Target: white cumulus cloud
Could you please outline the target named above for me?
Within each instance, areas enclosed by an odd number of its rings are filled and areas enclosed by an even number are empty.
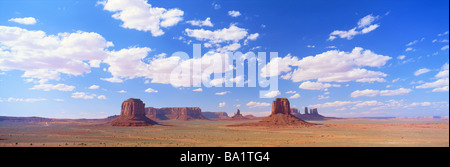
[[[211,43],[218,43],[230,41],[234,42],[238,42],[240,40],[244,39],[248,34],[247,30],[243,28],[238,27],[232,24],[229,28],[225,28],[213,31],[209,30],[201,29],[188,29],[190,28],[185,29],[186,35],[190,37],[196,38],[198,40],[204,41],[208,41]]]
[[[227,91],[223,91],[225,92],[218,92],[214,94],[216,95],[225,95],[231,92]]]
[[[364,34],[368,33],[376,29],[381,25],[377,24],[373,24],[377,19],[378,21],[379,16],[374,16],[371,14],[360,19],[357,24],[358,26],[346,31],[344,30],[336,30],[331,33],[330,34],[328,40],[331,41],[337,38],[337,37],[342,38],[348,39],[349,40],[353,39],[353,37],[357,35]]]
[[[446,63],[441,67],[441,71],[439,71],[439,73],[435,75],[436,81],[424,83],[422,84],[415,87],[421,89],[433,88],[432,91],[433,92],[448,92],[449,90],[449,65],[450,64]]]
[[[404,88],[398,88],[400,89],[390,90],[375,90],[369,89],[361,90],[357,90],[351,93],[351,97],[356,98],[356,97],[365,96],[371,97],[378,96],[391,96],[402,95],[410,93],[413,90]]]
[[[210,17],[207,17],[206,19],[202,21],[203,20],[193,20],[185,21],[188,23],[194,26],[198,26],[201,27],[205,26],[209,27],[213,27],[213,25],[211,21],[210,22]]]
[[[238,11],[231,10],[233,11],[228,11],[228,15],[232,17],[237,17],[241,15],[242,14]]]
[[[263,102],[258,102],[250,101],[250,102],[246,104],[249,108],[264,107],[270,106],[271,104]]]
[[[65,91],[73,91],[74,88],[75,90],[75,86],[73,86],[62,84],[55,84],[57,85],[49,84],[38,84],[40,85],[36,85],[29,89],[34,90],[41,90],[48,91],[52,90]]]
[[[220,104],[219,102],[219,107],[225,107],[226,106],[226,102],[221,102]]]
[[[100,95],[96,97],[98,98],[96,99],[105,100],[106,100],[106,96],[104,95]]]
[[[184,11],[177,9],[167,9],[158,7],[154,7],[145,0],[107,0],[97,3],[104,6],[104,10],[108,11],[113,12],[112,18],[123,21],[122,27],[130,29],[134,29],[140,31],[150,31],[153,36],[160,36],[164,34],[164,31],[160,28],[165,28],[170,27],[175,25],[179,22],[183,20]]]
[[[301,97],[299,93],[297,93],[289,97],[289,99],[293,99],[300,98]]]
[[[380,17],[378,16],[374,16],[371,14],[368,15],[360,19],[357,24],[358,24],[358,28],[362,28],[370,25]]]
[[[48,99],[42,98],[17,98],[11,97],[7,99],[7,102],[36,102],[41,101],[45,101]],[[1,98],[0,101],[1,103]]]
[[[150,93],[157,93],[158,91],[151,88],[149,88],[145,90],[145,92]]]
[[[423,69],[420,69],[415,72],[414,73],[415,76],[419,76],[419,75],[427,73],[431,71],[432,70],[425,68],[421,68]]]
[[[91,94],[84,92],[74,92],[71,97],[73,98],[80,99],[93,99],[98,95],[94,94]]]
[[[202,92],[204,90],[201,88],[196,88],[198,89],[194,89],[193,91],[198,92]]]
[[[76,76],[91,72],[91,66],[85,61],[98,60],[104,59],[107,55],[106,48],[113,46],[112,42],[108,42],[100,35],[96,33],[79,31],[72,33],[59,33],[56,35],[47,35],[45,32],[36,30],[28,30],[17,27],[0,26],[0,58],[0,70],[4,71],[15,70],[25,71],[23,77],[39,79],[44,81],[49,80],[60,80],[60,74],[74,75]]]
[[[347,52],[335,50],[331,50],[314,56],[308,56],[299,60],[298,58],[289,54],[283,58],[279,57],[272,59],[268,64],[261,68],[261,75],[265,77],[279,75],[283,73],[288,73],[281,77],[284,79],[289,79],[294,82],[298,82],[316,79],[319,82],[347,82],[351,81],[362,82],[385,82],[384,76],[388,76],[381,72],[368,70],[362,67],[383,67],[391,57],[377,54],[369,50],[365,50],[359,47],[355,47],[351,52]],[[271,68],[272,64],[277,64],[278,68]]]
[[[20,23],[18,24],[32,25],[37,23],[37,20],[33,17],[26,17],[22,18],[12,18],[7,21],[13,22]]]
[[[101,87],[98,85],[92,85],[87,89],[93,89],[91,90],[99,89]]]
[[[281,95],[281,92],[277,90],[275,91],[271,91],[265,94],[264,96],[270,98],[271,98]]]
[[[313,90],[326,90],[331,87],[340,87],[340,85],[336,84],[323,83],[317,82],[313,82],[308,81],[304,82],[298,87],[302,89]]]

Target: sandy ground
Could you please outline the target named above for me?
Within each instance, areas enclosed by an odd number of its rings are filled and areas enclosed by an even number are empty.
[[[230,127],[226,125],[249,122],[253,122],[258,120],[232,121],[173,121],[159,121],[160,125],[145,127],[116,127],[100,124],[96,122],[59,122],[23,123],[4,121],[0,121],[0,147],[137,147],[164,147],[168,146],[175,147],[201,147],[205,146],[218,147],[309,147],[376,147],[381,146],[393,147],[428,146],[449,147],[449,120],[404,120],[382,119],[335,119],[323,121],[308,121],[319,125],[306,128],[280,128],[250,127]]]

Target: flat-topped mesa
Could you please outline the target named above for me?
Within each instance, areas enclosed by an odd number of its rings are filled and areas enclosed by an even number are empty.
[[[201,113],[205,118],[210,119],[225,119],[229,118],[228,114],[225,112],[203,112]]]
[[[121,106],[121,115],[116,118],[112,119],[109,123],[114,126],[145,126],[157,124],[156,122],[150,119],[145,116],[145,104],[139,99],[131,98],[124,101]]]
[[[287,98],[276,98],[274,102],[273,100],[272,107],[272,114],[278,114],[278,113],[290,115],[290,104]]]
[[[141,116],[145,116],[145,103],[144,103],[139,99],[131,98],[124,101],[121,106],[121,116],[130,117]]]
[[[180,114],[178,118],[176,119],[180,120],[184,120],[199,119],[206,119],[201,113],[201,109],[198,107],[182,107],[184,108],[180,108]]]
[[[175,119],[178,120],[184,120],[203,119],[207,119],[207,118],[203,116],[200,108],[198,107],[167,107],[159,108],[147,107],[149,108],[145,108],[146,115],[150,118],[154,119],[163,120]]]

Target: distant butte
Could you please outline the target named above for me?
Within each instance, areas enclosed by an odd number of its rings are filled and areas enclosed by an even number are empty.
[[[225,112],[202,112],[202,115],[208,119],[228,119],[229,117],[227,113]]]
[[[131,98],[124,101],[121,106],[121,115],[116,118],[115,118],[108,122],[110,124],[114,126],[147,126],[156,124],[158,123],[150,119],[145,116],[145,104],[139,99]]]
[[[241,114],[239,109],[237,109],[237,111],[234,116],[231,117],[232,120],[245,120],[250,119],[245,117]]]
[[[307,106],[306,108],[305,106],[304,113],[302,114],[300,113],[297,108],[291,108],[291,114],[300,119],[305,120],[322,120],[329,119],[329,117],[325,117],[325,116],[319,114],[317,108],[313,108],[308,110]]]
[[[195,120],[197,119],[202,120],[206,120],[207,118],[202,115],[202,110],[198,107],[166,107],[160,108],[146,107],[145,110],[146,116],[152,119],[159,120],[174,120],[172,119],[179,120]]]
[[[230,125],[228,126],[257,126],[276,127],[308,127],[314,125],[314,124],[304,121],[296,117],[291,114],[290,105],[290,104],[287,98],[276,98],[274,102],[273,100],[271,115],[258,122],[244,123],[240,124]]]

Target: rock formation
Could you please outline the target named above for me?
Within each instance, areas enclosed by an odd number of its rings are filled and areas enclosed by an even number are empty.
[[[159,120],[167,120],[171,119],[182,120],[205,119],[206,119],[202,114],[201,109],[198,107],[171,107],[157,108],[149,107],[145,109],[146,116],[152,119]]]
[[[249,119],[245,117],[241,114],[239,109],[237,109],[237,111],[234,116],[233,115],[231,119],[234,120],[245,120]]]
[[[294,114],[299,113],[297,108],[291,108],[290,111],[291,109],[291,114]]]
[[[272,102],[272,114],[279,114],[277,113],[286,114],[290,115],[290,104],[287,98],[276,98],[276,100]]]
[[[309,123],[302,120],[296,117],[291,114],[290,104],[287,98],[276,98],[274,102],[273,100],[272,106],[272,110],[271,115],[258,122],[245,123],[234,125],[229,125],[232,126],[258,126],[277,127],[308,127],[314,125],[314,124]]]
[[[242,116],[239,109],[237,109],[237,111],[234,116]]]
[[[203,112],[201,113],[205,118],[210,119],[225,119],[229,118],[228,114],[225,112]]]
[[[291,110],[291,114],[300,119],[307,120],[323,120],[327,118],[319,114],[317,108],[315,108],[309,109],[309,111],[308,113],[308,108],[306,106],[304,112],[306,113],[302,114],[298,112],[293,112],[293,110],[298,110],[294,108],[292,109]]]
[[[114,126],[145,126],[157,124],[156,122],[150,119],[145,116],[145,104],[139,99],[131,98],[124,101],[121,106],[121,111],[120,116],[111,120],[109,123]]]

